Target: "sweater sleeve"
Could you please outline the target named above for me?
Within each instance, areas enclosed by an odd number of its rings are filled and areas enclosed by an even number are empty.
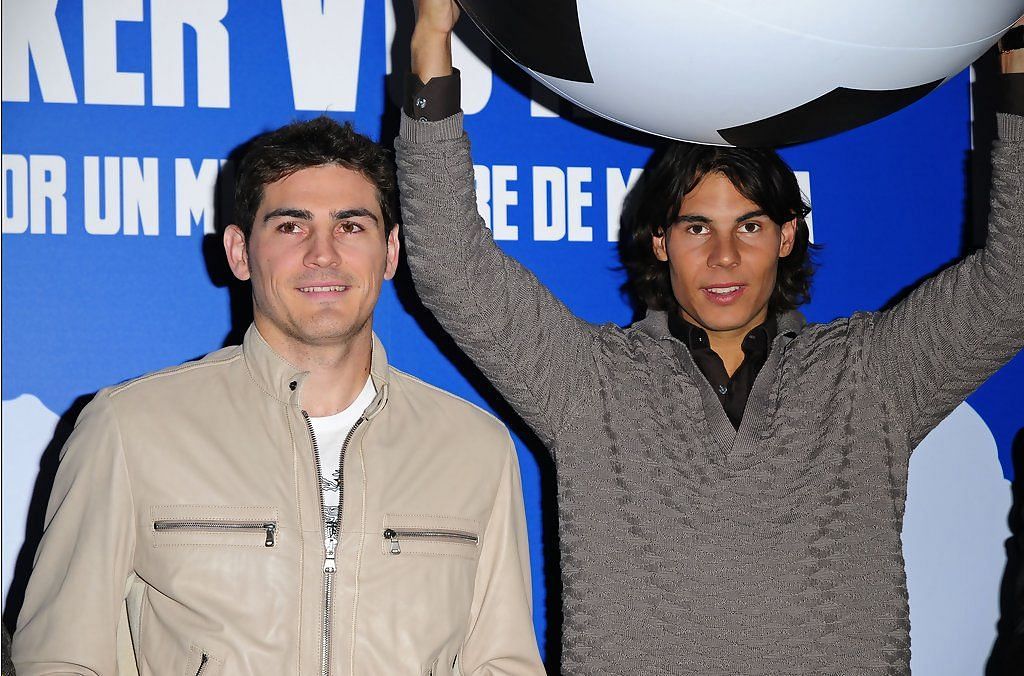
[[[992,152],[993,176],[988,235],[985,247],[928,280],[892,309],[878,314],[869,336],[874,371],[912,447],[1000,367],[1010,360],[1024,345],[1024,166],[1024,117],[999,114],[999,138]]]
[[[419,296],[453,339],[551,449],[553,439],[572,413],[583,409],[592,393],[595,327],[578,318],[531,273],[497,246],[478,212],[469,141],[462,128],[462,113],[437,122],[417,121],[403,115],[396,151],[403,222],[409,264]]]

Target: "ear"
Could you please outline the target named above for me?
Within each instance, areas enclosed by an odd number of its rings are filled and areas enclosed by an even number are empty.
[[[389,234],[386,239],[386,261],[384,277],[385,280],[391,280],[394,276],[396,272],[399,258],[400,246],[399,231],[400,225],[396,223]]]
[[[662,229],[660,235],[656,234],[652,235],[652,248],[655,256],[659,261],[666,262],[668,261],[667,247],[667,229]]]
[[[223,240],[228,264],[236,278],[243,281],[250,279],[251,274],[249,266],[247,245],[244,234],[239,226],[232,224],[225,229]]]
[[[781,226],[781,235],[779,253],[779,258],[786,258],[792,251],[794,246],[797,229],[797,219],[792,219]]]

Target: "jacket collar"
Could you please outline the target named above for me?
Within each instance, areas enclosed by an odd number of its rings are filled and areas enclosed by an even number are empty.
[[[242,345],[242,350],[246,366],[254,383],[266,394],[283,403],[298,406],[298,396],[303,382],[309,374],[288,362],[271,348],[253,323],[245,333]],[[386,403],[388,396],[390,371],[385,350],[375,333],[372,335],[371,378],[378,394],[364,413],[364,417],[371,418],[378,414]]]
[[[673,338],[668,323],[668,319],[666,311],[648,310],[643,320],[633,324],[635,328],[658,340]],[[776,339],[780,336],[793,337],[800,332],[807,322],[804,316],[799,310],[791,310],[777,315],[776,316],[777,334]]]

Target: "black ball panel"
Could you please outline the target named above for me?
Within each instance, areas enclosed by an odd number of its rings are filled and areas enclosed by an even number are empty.
[[[801,143],[821,138],[880,119],[920,99],[938,87],[945,80],[939,80],[925,84],[897,90],[869,91],[839,87],[820,97],[786,112],[757,121],[718,131],[723,139],[731,145],[749,147],[762,147]]]
[[[584,48],[577,7],[577,0],[458,0],[459,4],[488,38],[510,57],[524,67],[549,76],[577,82],[594,83]]]

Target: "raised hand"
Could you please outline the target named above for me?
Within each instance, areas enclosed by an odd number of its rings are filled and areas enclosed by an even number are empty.
[[[454,0],[413,0],[414,7],[417,17],[416,32],[426,32],[438,34],[450,34],[460,14],[460,8]]]
[[[450,75],[452,71],[451,48],[451,33],[460,14],[460,9],[454,0],[413,0],[417,18],[411,41],[411,62],[412,72],[418,76],[422,82],[426,83],[433,77]]]
[[[1001,52],[1001,64],[1003,74],[1020,73],[1024,73],[1024,49],[1019,48]],[[1007,33],[1008,37],[1011,34],[1024,29],[1024,16]]]

